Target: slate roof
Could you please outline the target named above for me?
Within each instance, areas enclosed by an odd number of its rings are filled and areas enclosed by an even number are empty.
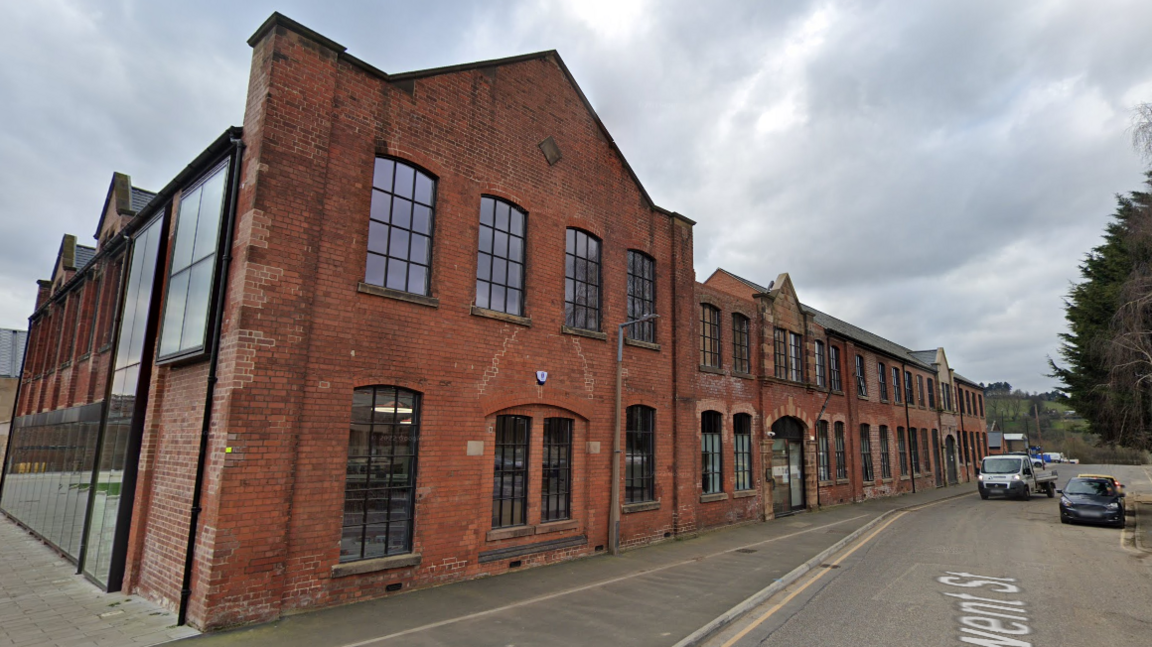
[[[77,244],[75,248],[75,267],[77,271],[81,270],[89,264],[96,253],[96,248]]]
[[[7,329],[0,329],[0,377],[18,377],[22,362],[27,338],[27,331]]]
[[[923,350],[919,351],[912,351],[912,355],[921,362],[929,366],[935,362],[937,351],[935,350]]]
[[[762,286],[749,280],[734,274],[722,268],[716,268],[721,272],[738,281],[746,285],[758,293],[766,293],[770,291],[774,282],[770,282],[769,287]]]
[[[808,306],[802,304],[803,308],[813,315],[815,321],[824,328],[831,330],[902,360],[906,360],[910,363],[922,366],[927,369],[931,369],[931,362],[925,362],[909,349],[873,333]]]
[[[137,188],[132,186],[130,199],[132,211],[139,213],[156,195],[156,193]]]
[[[955,379],[965,382],[971,385],[979,386],[979,383],[975,381],[965,377],[959,374],[960,373],[952,372]]]

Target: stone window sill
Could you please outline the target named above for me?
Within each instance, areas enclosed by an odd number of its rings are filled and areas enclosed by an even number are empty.
[[[706,503],[718,501],[727,500],[729,497],[728,493],[720,492],[721,493],[703,494],[700,497],[700,503]]]
[[[741,372],[733,371],[732,376],[743,379],[754,380],[755,376],[749,373],[745,373]]]
[[[419,566],[421,562],[421,554],[407,554],[338,564],[331,567],[331,577],[336,578],[402,568],[409,568]]]
[[[625,504],[622,511],[625,514],[656,510],[660,509],[661,503],[658,499],[657,501],[641,502]]]
[[[661,346],[655,343],[632,339],[625,337],[624,342],[625,345],[657,351],[661,351]]]
[[[412,303],[431,307],[438,308],[440,302],[437,298],[421,295],[406,292],[359,282],[357,286],[358,292]]]
[[[574,328],[567,326],[562,326],[560,333],[565,334],[584,337],[603,341],[607,341],[607,333],[578,328]]]
[[[543,523],[536,525],[528,525],[490,530],[486,536],[486,541],[490,542],[535,535],[539,535],[573,530],[579,527],[578,519],[563,520]]]
[[[479,307],[473,305],[470,313],[474,316],[483,317],[497,320],[527,327],[532,327],[532,320],[528,317],[519,316]]]
[[[719,375],[726,375],[725,371],[720,368],[704,365],[699,365],[699,371],[704,372],[711,373]]]
[[[749,489],[751,490],[737,491],[732,494],[733,499],[750,497],[756,495],[757,491],[754,489]]]
[[[835,482],[836,485],[845,485],[850,483],[850,479],[837,479]]]

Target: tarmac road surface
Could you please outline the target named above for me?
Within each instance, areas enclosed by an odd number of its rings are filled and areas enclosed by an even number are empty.
[[[1152,554],[1136,549],[1133,516],[1125,529],[1060,524],[1057,499],[1034,496],[1029,502],[996,498],[984,501],[974,494],[934,503],[896,515],[847,548],[704,643],[714,647],[821,645],[826,647],[884,645],[1097,645],[1146,647],[1152,643]],[[1060,464],[1060,488],[1076,473],[1110,473],[1125,483],[1130,503],[1152,494],[1152,467],[1096,466]],[[1144,504],[1140,521],[1147,526],[1152,506]]]

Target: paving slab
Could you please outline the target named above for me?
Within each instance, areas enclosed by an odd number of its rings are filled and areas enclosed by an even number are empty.
[[[189,627],[175,627],[176,615],[136,596],[105,592],[75,572],[75,566],[6,516],[0,515],[0,647],[96,647],[120,645],[155,645],[196,635],[197,631]]]

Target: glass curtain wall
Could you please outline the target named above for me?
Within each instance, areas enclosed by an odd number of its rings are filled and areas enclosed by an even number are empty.
[[[133,434],[134,423],[142,422],[143,412],[138,410],[137,403],[146,401],[148,370],[141,381],[141,368],[152,344],[147,333],[157,261],[162,244],[163,214],[137,234],[134,240],[116,351],[110,396],[106,408],[104,432],[99,444],[99,459],[93,474],[88,530],[83,567],[84,573],[111,590],[118,590],[123,567],[123,546],[126,536],[118,539],[118,527],[125,536],[129,520],[120,510],[133,494],[135,470],[139,447],[139,433]]]

